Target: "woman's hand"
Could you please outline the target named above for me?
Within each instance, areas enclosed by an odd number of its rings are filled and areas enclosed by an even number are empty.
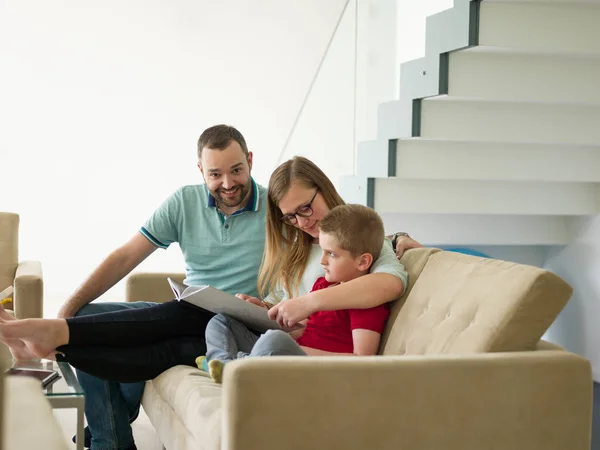
[[[263,308],[265,309],[269,309],[267,305],[262,301],[259,298],[250,296],[245,294],[241,294],[239,293],[235,295],[235,296],[247,302]]]
[[[308,300],[308,296],[302,296],[304,297],[293,298],[283,301],[273,306],[269,311],[269,318],[278,322],[281,327],[291,327],[309,317],[314,311],[310,306],[311,302]]]
[[[423,248],[423,245],[422,245],[413,239],[408,236],[399,236],[396,241],[396,255],[397,259],[400,259],[406,250],[410,249],[419,248]]]

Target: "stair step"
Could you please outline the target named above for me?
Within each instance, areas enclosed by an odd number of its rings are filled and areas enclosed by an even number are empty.
[[[374,196],[374,207],[378,212],[409,213],[476,214],[543,215],[595,215],[600,213],[599,197],[600,187],[591,183],[508,182],[500,181],[457,181],[435,180],[404,180],[392,178],[375,179]]]
[[[409,214],[384,212],[380,214],[384,222],[386,233],[392,233],[399,230],[404,230],[425,246],[440,246],[444,245],[463,246],[490,245],[567,245],[572,239],[569,224],[573,218],[566,216],[481,215],[477,214]]]
[[[449,95],[489,99],[524,101],[543,101],[593,103],[600,104],[600,54],[578,54],[554,52],[534,52],[498,47],[473,47],[473,48],[451,53],[449,65]]]
[[[510,2],[512,3],[516,2],[523,3],[532,3],[537,4],[535,3],[552,4],[552,3],[559,4],[567,5],[574,4],[585,4],[600,5],[600,0],[483,0],[486,2],[502,3],[502,2],[506,3]]]
[[[576,145],[597,145],[600,141],[600,105],[561,103],[491,101],[460,97],[439,96],[422,100],[420,137],[435,139],[467,140],[510,142],[557,143]]]
[[[479,45],[491,46],[511,47],[535,50],[564,51],[600,53],[600,5],[596,2],[560,2],[516,1],[488,1],[481,2],[479,29]]]
[[[396,155],[396,177],[403,179],[458,180],[532,181],[548,182],[591,182],[600,183],[600,146],[586,146],[546,144],[432,140],[415,138],[398,140]],[[366,154],[361,159],[368,159]],[[387,170],[387,165],[380,165]]]

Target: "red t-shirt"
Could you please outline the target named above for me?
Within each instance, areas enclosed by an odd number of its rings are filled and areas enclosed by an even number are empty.
[[[351,309],[331,311],[319,311],[310,316],[304,332],[296,341],[299,345],[331,352],[342,353],[354,353],[352,330],[357,329],[366,329],[381,333],[389,316],[390,312],[388,305],[384,304],[370,309]],[[311,292],[328,287],[335,283],[330,283],[322,276],[314,284]]]

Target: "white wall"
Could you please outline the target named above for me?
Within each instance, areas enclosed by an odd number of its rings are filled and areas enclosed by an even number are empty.
[[[195,142],[203,129],[220,121],[235,125],[244,133],[255,156],[255,178],[264,184],[277,162],[277,156],[343,6],[345,0],[290,0],[166,1],[88,1],[0,0],[0,124],[0,163],[3,185],[0,195],[0,209],[21,213],[20,258],[42,260],[45,278],[45,316],[53,316],[65,299],[108,252],[132,236],[155,207],[180,185],[201,182],[196,165]],[[144,270],[183,270],[179,251],[159,251],[140,267]],[[105,299],[122,299],[124,286],[120,283]]]
[[[545,338],[589,359],[592,363],[595,381],[600,382],[600,328],[599,324],[600,316],[600,217],[590,217],[574,220],[572,224],[577,239],[571,244],[565,247],[550,249],[546,263],[546,267],[564,278],[574,289],[573,296],[556,321],[548,331]]]

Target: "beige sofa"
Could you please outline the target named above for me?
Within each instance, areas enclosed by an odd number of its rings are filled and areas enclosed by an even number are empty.
[[[142,404],[167,450],[201,449],[252,450],[285,449],[344,449],[479,450],[490,449],[589,450],[593,384],[589,361],[539,340],[569,299],[572,289],[556,275],[533,267],[430,249],[408,251],[402,260],[411,276],[405,296],[393,304],[391,316],[383,336],[380,357],[292,357],[260,358],[237,361],[228,366],[222,388],[193,367],[176,366],[147,383]],[[171,274],[137,274],[129,278],[128,299],[163,301],[172,297],[164,277]]]

